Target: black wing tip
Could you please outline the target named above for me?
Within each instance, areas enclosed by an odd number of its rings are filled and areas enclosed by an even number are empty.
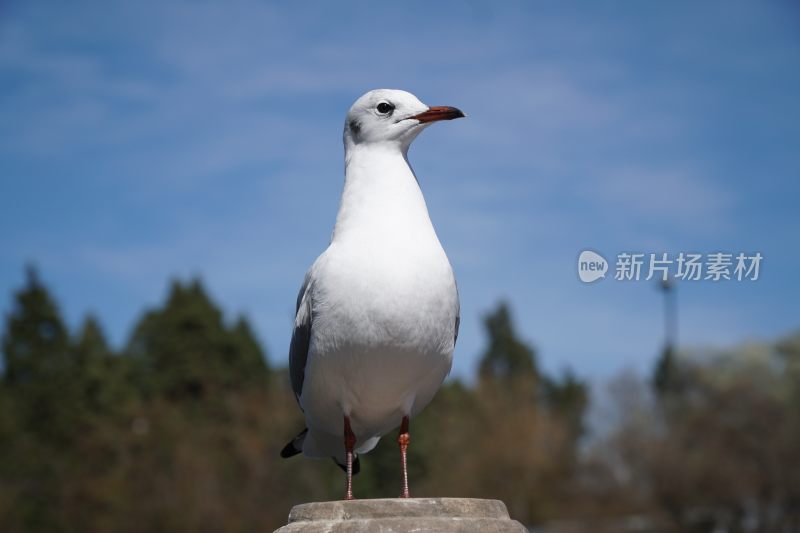
[[[287,443],[285,447],[281,450],[280,455],[283,458],[288,458],[301,453],[301,450],[296,449],[294,446],[294,441],[290,441],[292,442]]]
[[[302,443],[305,436],[309,429],[306,428],[288,443],[284,447],[281,451],[279,455],[283,458],[288,458],[298,454],[302,452]]]
[[[357,457],[355,457],[353,463],[352,471],[353,475],[357,475],[360,471],[360,459]],[[345,473],[347,470],[346,465],[338,462],[338,460],[334,457],[332,457],[333,460],[337,466],[339,466]]]

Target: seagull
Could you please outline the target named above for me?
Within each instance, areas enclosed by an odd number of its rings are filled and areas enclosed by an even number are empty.
[[[360,470],[358,456],[373,450],[382,436],[399,426],[399,443],[402,474],[401,498],[409,498],[407,456],[410,439],[409,421],[432,400],[451,368],[460,320],[460,303],[454,273],[432,225],[420,186],[407,158],[408,148],[420,132],[434,122],[465,117],[457,107],[427,106],[408,91],[381,89],[365,93],[350,108],[344,124],[345,182],[330,244],[308,270],[297,298],[296,315],[289,353],[289,366],[292,389],[305,417],[306,428],[282,449],[283,458],[298,454],[318,458],[331,458],[347,473],[345,499],[353,499],[352,476]]]

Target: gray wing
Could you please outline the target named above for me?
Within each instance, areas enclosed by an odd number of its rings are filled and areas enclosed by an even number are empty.
[[[311,335],[311,301],[310,294],[310,271],[306,276],[297,298],[295,322],[289,352],[289,370],[292,389],[298,402],[302,391]]]

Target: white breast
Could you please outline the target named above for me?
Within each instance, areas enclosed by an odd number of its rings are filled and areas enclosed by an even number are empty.
[[[350,414],[355,434],[379,435],[398,425],[404,414],[415,414],[430,401],[450,369],[454,344],[458,299],[452,270],[440,245],[423,253],[396,256],[393,260],[368,246],[356,251],[333,244],[321,259],[318,267],[325,273],[313,288],[312,321],[313,325],[308,364],[301,402],[309,423],[331,432],[340,432],[342,413]]]

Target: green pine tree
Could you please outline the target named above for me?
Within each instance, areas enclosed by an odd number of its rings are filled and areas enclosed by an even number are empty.
[[[254,382],[265,383],[267,369],[262,353],[246,321],[240,320],[231,328],[226,327],[222,313],[207,295],[200,281],[196,280],[185,285],[174,281],[164,307],[146,313],[135,328],[126,352],[141,364],[141,379],[149,392],[175,399],[212,397],[217,391],[235,389]]]
[[[12,428],[12,438],[4,443],[0,466],[0,478],[9,503],[7,513],[0,517],[10,530],[57,531],[64,529],[59,524],[58,514],[66,468],[70,463],[70,454],[81,431],[79,398],[72,373],[68,333],[55,302],[33,267],[28,267],[26,285],[15,294],[13,309],[7,317],[2,339],[4,363],[4,408],[7,416],[4,425]]]
[[[228,364],[234,376],[240,377],[244,383],[263,386],[268,382],[265,378],[269,371],[266,354],[256,337],[247,319],[243,316],[239,316],[230,329],[230,335],[233,341],[233,348]]]
[[[57,306],[44,285],[40,281],[35,267],[28,267],[27,272],[26,286],[15,294],[14,307],[7,318],[6,327],[2,337],[2,344],[4,360],[4,381],[11,386],[25,384],[53,377],[63,371],[68,359],[68,333]]]
[[[66,445],[76,433],[78,412],[76,384],[72,378],[69,336],[57,306],[46,287],[41,283],[34,267],[28,267],[26,286],[16,293],[14,306],[7,320],[2,342],[5,366],[4,379],[8,391],[18,410],[18,417],[24,430],[29,431],[54,444]]]
[[[515,330],[510,310],[507,303],[501,302],[496,309],[485,316],[484,322],[488,336],[488,346],[481,359],[479,372],[482,378],[504,379],[528,377],[538,378],[539,374],[536,362],[535,350],[519,338]]]
[[[72,374],[78,388],[82,405],[87,417],[93,418],[120,412],[137,395],[132,378],[134,368],[130,359],[121,357],[110,348],[99,322],[90,314],[85,319],[73,342]]]

